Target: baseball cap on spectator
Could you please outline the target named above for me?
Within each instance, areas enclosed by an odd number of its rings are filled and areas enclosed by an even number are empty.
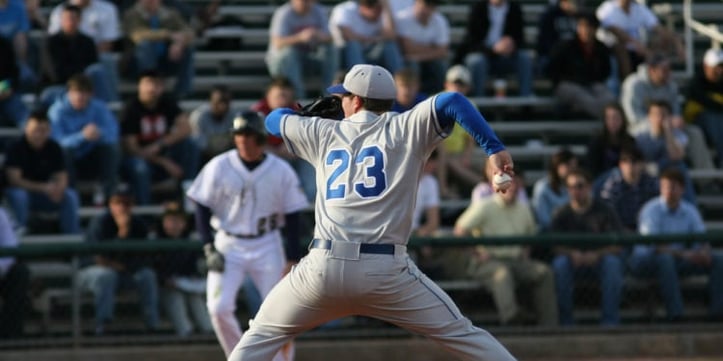
[[[447,82],[468,85],[470,85],[472,80],[470,71],[466,67],[462,65],[455,65],[447,70],[445,79]]]
[[[392,100],[396,98],[396,88],[394,79],[391,73],[381,66],[366,64],[357,64],[351,68],[345,76],[342,84],[337,84],[327,88],[327,92],[331,94],[343,94],[350,93],[365,98],[383,100]]]
[[[133,194],[130,188],[126,184],[121,184],[114,190],[109,199],[109,202],[120,201],[126,203],[133,203]]]
[[[711,48],[712,49],[707,50],[704,56],[703,61],[706,66],[714,67],[723,64],[723,50],[719,49],[715,49]]]
[[[183,209],[179,201],[170,201],[166,203],[165,202],[163,209],[162,218],[165,218],[167,216],[173,216],[186,217],[186,214]]]

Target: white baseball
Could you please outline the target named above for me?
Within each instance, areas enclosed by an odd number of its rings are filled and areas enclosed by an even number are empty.
[[[493,182],[498,189],[505,190],[510,187],[512,181],[512,177],[509,175],[505,173],[500,173],[502,174],[495,174],[493,177]]]

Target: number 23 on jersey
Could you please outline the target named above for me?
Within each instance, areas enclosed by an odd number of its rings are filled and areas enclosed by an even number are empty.
[[[382,149],[375,145],[362,148],[358,153],[353,154],[347,149],[333,149],[328,152],[325,158],[325,166],[332,169],[331,173],[327,179],[325,197],[327,200],[338,199],[344,199],[350,191],[354,192],[363,198],[371,198],[376,197],[383,193],[387,186],[385,168],[385,155]],[[347,189],[351,179],[359,179],[356,174],[352,174],[353,170],[364,172],[361,176],[362,181],[357,181],[351,185],[352,190]]]

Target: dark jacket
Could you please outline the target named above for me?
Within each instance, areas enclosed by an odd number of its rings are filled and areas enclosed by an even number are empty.
[[[548,56],[551,50],[560,42],[574,38],[576,33],[576,22],[574,17],[562,10],[558,4],[549,6],[541,16],[538,25],[538,32],[536,48],[537,57]]]
[[[16,88],[18,85],[19,69],[12,42],[0,36],[0,54],[3,54],[0,57],[0,81],[9,80],[11,88]]]
[[[488,55],[492,54],[491,48],[486,47],[484,43],[490,26],[488,7],[489,1],[481,1],[472,5],[469,14],[467,22],[466,31],[462,42],[458,48],[455,57],[455,63],[463,63],[467,54],[477,52],[482,52]],[[519,4],[513,1],[507,0],[509,7],[506,17],[503,32],[503,36],[509,36],[514,39],[517,49],[522,48],[524,44],[523,27],[524,26],[521,8]]]
[[[689,83],[686,92],[686,108],[688,107],[688,103],[695,102],[705,110],[719,112],[723,112],[723,80],[716,83],[711,82],[706,79],[702,69],[699,69]]]
[[[80,33],[70,36],[60,32],[51,36],[47,40],[48,50],[53,72],[52,77],[54,84],[63,84],[72,76],[79,73],[83,73],[86,68],[91,65],[98,62],[98,56],[96,47],[92,38]]]
[[[604,44],[596,40],[591,53],[586,55],[578,38],[574,38],[561,43],[552,50],[548,67],[548,74],[555,84],[561,81],[567,81],[586,86],[595,83],[604,83],[609,76],[611,71],[610,64],[610,51]]]

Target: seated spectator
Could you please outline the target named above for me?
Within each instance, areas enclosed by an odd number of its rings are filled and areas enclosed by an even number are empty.
[[[691,122],[703,129],[712,146],[715,147],[718,160],[719,168],[723,168],[723,51],[719,49],[709,49],[704,56],[702,67],[692,79],[688,85],[686,96],[685,113],[686,121]]]
[[[52,136],[63,148],[71,185],[75,186],[78,178],[97,179],[102,185],[103,194],[106,200],[117,186],[120,168],[121,154],[119,139],[119,126],[116,118],[106,104],[93,96],[93,85],[88,77],[79,74],[70,78],[67,83],[67,93],[53,103],[48,112],[52,127]]]
[[[411,109],[420,102],[428,98],[426,93],[420,91],[421,85],[421,81],[418,73],[413,68],[404,68],[394,73],[394,77],[396,88],[396,98],[390,110],[401,113]]]
[[[642,154],[636,146],[632,145],[621,150],[618,167],[613,170],[602,183],[599,198],[614,209],[623,226],[629,231],[636,232],[638,225],[638,215],[643,204],[658,194],[658,180],[646,172]]]
[[[529,258],[529,248],[517,245],[513,246],[478,246],[470,251],[466,275],[481,281],[493,296],[501,324],[518,324],[526,321],[525,315],[516,299],[516,289],[522,287],[530,287],[538,322],[542,325],[553,326],[558,324],[558,314],[553,274],[549,266],[539,261]],[[524,183],[521,173],[517,172],[512,183],[505,193],[495,194],[484,200],[472,203],[456,221],[454,229],[455,236],[471,236],[475,237],[494,236],[532,235],[537,232],[533,214],[528,205],[517,201],[517,193]]]
[[[686,181],[686,189],[685,196],[688,201],[695,204],[695,191],[691,181],[687,174],[687,168],[683,160],[685,156],[685,152],[686,146],[689,141],[685,133],[673,126],[673,121],[671,115],[671,105],[665,101],[652,101],[649,106],[648,115],[648,119],[650,128],[640,133],[635,137],[637,146],[642,152],[645,162],[654,170],[654,174],[658,174],[660,170],[672,166],[677,167],[684,172]]]
[[[540,17],[538,24],[537,41],[535,50],[537,58],[536,60],[537,68],[540,73],[547,73],[546,69],[549,58],[550,51],[558,44],[564,41],[574,39],[576,34],[576,22],[575,15],[577,11],[578,4],[578,0],[557,0],[552,3],[550,3]]]
[[[342,62],[344,69],[349,69],[355,64],[369,63],[383,66],[393,74],[403,66],[403,59],[396,41],[396,34],[391,13],[387,5],[387,0],[348,0],[335,6],[331,13],[329,26],[335,45],[342,55]]]
[[[473,95],[478,96],[484,96],[487,83],[487,79],[490,74],[498,74],[503,75],[516,74],[518,78],[520,96],[533,96],[532,83],[533,79],[532,68],[532,62],[527,52],[522,49],[524,42],[522,10],[518,2],[509,0],[485,0],[476,2],[470,7],[465,34],[455,56],[455,63],[464,63],[473,74],[474,84]]]
[[[602,130],[592,138],[587,147],[587,161],[586,166],[590,171],[592,176],[597,180],[603,178],[609,170],[617,167],[621,149],[625,147],[635,146],[635,140],[627,131],[627,122],[622,107],[616,102],[611,102],[605,106],[603,114],[603,123]]]
[[[92,79],[95,96],[104,101],[115,101],[119,98],[117,89],[113,88],[105,67],[99,62],[98,53],[92,38],[81,33],[79,29],[80,19],[80,8],[73,5],[66,5],[61,15],[61,30],[48,38],[46,42],[50,69],[49,75],[52,84],[56,85],[44,90],[40,100],[48,106],[65,90],[64,86],[70,77],[82,72]]]
[[[31,301],[28,296],[30,287],[30,272],[27,266],[22,262],[13,257],[0,257],[0,302],[0,335],[0,339],[5,340],[15,338],[19,338],[23,336],[26,316],[29,310],[28,307]],[[14,248],[18,246],[19,242],[11,224],[9,218],[4,209],[0,206],[0,248]]]
[[[198,261],[204,254],[200,251],[181,251],[164,253],[155,257],[155,266],[161,293],[162,306],[174,327],[176,334],[183,337],[191,335],[195,331],[205,334],[211,334],[213,330],[205,303],[206,284],[205,279],[198,270]],[[187,240],[189,235],[188,226],[188,217],[178,202],[169,202],[164,207],[164,211],[161,216],[158,237],[162,240]]]
[[[442,88],[447,67],[450,42],[450,26],[444,15],[437,10],[438,0],[415,0],[414,5],[401,11],[398,15],[396,22],[396,27],[402,51],[406,65],[417,72],[422,80],[421,87],[422,91],[429,94],[436,93]]]
[[[164,76],[175,76],[176,80],[174,91],[174,95],[179,98],[187,96],[192,90],[192,79],[194,74],[193,59],[193,43],[194,35],[192,29],[181,16],[177,10],[161,5],[161,0],[137,0],[135,5],[124,13],[123,20],[123,27],[133,46],[133,64],[137,74],[141,74],[149,70],[159,71]]]
[[[476,144],[470,135],[459,126],[455,126],[450,134],[437,149],[439,153],[439,159],[437,169],[437,177],[439,181],[441,195],[445,198],[459,198],[461,194],[467,194],[483,177],[483,173],[476,170],[483,168],[485,156],[477,156],[473,154]],[[444,90],[458,92],[466,96],[471,89],[471,74],[467,68],[458,64],[448,70],[445,77]],[[400,96],[400,87],[396,94]]]
[[[710,315],[719,319],[723,314],[723,288],[718,286],[723,282],[723,256],[713,250],[705,243],[696,243],[687,247],[683,242],[670,244],[636,245],[629,259],[631,273],[637,277],[657,279],[660,292],[666,308],[668,321],[678,321],[684,314],[683,300],[679,282],[681,278],[701,274],[708,274],[709,308]],[[641,235],[686,234],[701,233],[705,232],[705,226],[700,213],[696,207],[683,199],[685,180],[682,173],[674,168],[669,168],[660,173],[660,196],[650,200],[643,207],[640,213],[638,229]]]
[[[0,58],[0,126],[17,126],[21,127],[23,122],[28,118],[28,111],[20,96],[19,90],[20,78],[20,70],[11,41],[0,36],[0,54],[4,54]]]
[[[603,40],[610,47],[615,49],[617,62],[620,68],[620,73],[623,78],[634,71],[649,55],[664,49],[652,45],[657,44],[664,45],[667,49],[674,48],[667,53],[675,53],[682,61],[685,55],[681,40],[673,33],[660,24],[657,18],[645,3],[634,0],[606,0],[599,5],[595,14],[602,24],[602,28],[608,32],[607,36],[603,36]]]
[[[576,33],[573,39],[562,41],[551,50],[547,67],[548,72],[555,85],[555,94],[559,102],[576,110],[582,111],[594,118],[599,118],[603,113],[604,106],[616,98],[608,89],[605,83],[610,74],[610,55],[607,47],[595,38],[598,22],[594,15],[582,13],[576,16],[577,24]]]
[[[95,309],[95,335],[102,335],[105,331],[105,326],[113,320],[116,294],[119,290],[135,287],[139,296],[139,301],[146,328],[151,331],[156,330],[159,322],[158,303],[158,286],[155,271],[150,267],[151,263],[149,257],[140,256],[136,253],[120,252],[112,252],[93,256],[93,263],[80,270],[76,279],[79,289],[93,293]],[[140,217],[132,213],[133,199],[130,191],[120,186],[108,200],[108,211],[92,220],[87,233],[87,242],[115,242],[147,240],[149,235],[147,227]]]
[[[190,114],[189,121],[191,129],[191,136],[199,148],[201,153],[201,162],[204,164],[216,155],[233,147],[232,138],[228,132],[232,128],[233,120],[237,111],[231,107],[231,93],[227,87],[222,85],[217,85],[211,90],[208,103],[202,105],[197,108]]]
[[[621,96],[621,103],[630,123],[628,128],[634,136],[649,127],[647,120],[648,107],[651,102],[658,100],[663,100],[669,104],[672,112],[672,126],[684,132],[690,140],[686,146],[688,155],[694,169],[713,169],[714,165],[709,151],[706,146],[704,135],[696,125],[690,124],[686,125],[683,120],[680,103],[678,99],[680,95],[677,84],[671,76],[670,61],[661,55],[654,55],[647,60],[646,64],[639,67],[638,72],[627,77],[623,84]]]
[[[555,257],[552,264],[554,269],[560,318],[560,324],[567,326],[574,324],[573,307],[574,283],[581,277],[594,277],[600,285],[602,314],[601,324],[607,326],[618,325],[620,320],[619,310],[623,286],[624,267],[621,248],[617,246],[602,246],[587,244],[581,239],[580,244],[555,247]],[[570,194],[570,201],[555,214],[550,225],[550,232],[573,233],[590,233],[597,234],[623,231],[623,227],[613,209],[601,201],[595,199],[591,193],[592,180],[588,173],[580,169],[570,170],[565,179],[565,186]]]
[[[536,181],[533,188],[532,205],[540,231],[547,231],[552,218],[556,210],[569,202],[569,196],[565,184],[565,179],[569,172],[577,168],[578,164],[578,159],[570,150],[562,149],[554,154],[550,160],[546,176]]]
[[[114,4],[105,0],[68,0],[67,2],[59,4],[53,8],[49,17],[48,34],[53,35],[61,31],[61,20],[66,4],[70,4],[79,8],[81,13],[79,25],[79,31],[94,40],[95,46],[98,53],[98,60],[102,66],[105,73],[109,89],[115,93],[108,93],[110,97],[115,97],[107,101],[118,101],[117,91],[119,82],[118,77],[118,60],[113,52],[120,46],[122,35],[118,10]]]
[[[36,66],[31,66],[29,52],[31,48],[28,38],[28,33],[30,29],[30,23],[27,14],[24,1],[20,0],[0,0],[0,37],[7,39],[12,44],[19,71],[19,75],[17,79],[17,83],[13,85],[14,89],[25,91],[31,90],[37,83],[37,75],[33,70]]]
[[[6,155],[5,168],[5,174],[9,186],[5,191],[8,202],[14,214],[18,227],[26,228],[30,212],[46,211],[58,211],[60,231],[66,234],[74,234],[80,232],[78,213],[80,203],[78,195],[74,189],[68,187],[68,174],[63,157],[63,151],[58,143],[50,138],[51,129],[46,113],[39,111],[31,114],[26,123],[23,136],[9,147]]]
[[[316,0],[290,0],[275,10],[270,25],[270,40],[266,58],[268,70],[272,77],[284,77],[290,80],[294,86],[295,96],[304,100],[307,96],[305,75],[311,73],[320,73],[323,88],[330,84],[338,68],[338,58],[328,26],[329,22],[324,7],[318,4]]]
[[[440,195],[438,182],[435,176],[438,156],[438,152],[436,150],[431,153],[424,166],[422,176],[418,187],[412,222],[412,231],[414,235],[423,237],[435,235],[440,225]]]
[[[25,0],[26,12],[30,25],[30,30],[43,30],[47,29],[48,25],[48,20],[45,16],[41,7],[41,0]]]

